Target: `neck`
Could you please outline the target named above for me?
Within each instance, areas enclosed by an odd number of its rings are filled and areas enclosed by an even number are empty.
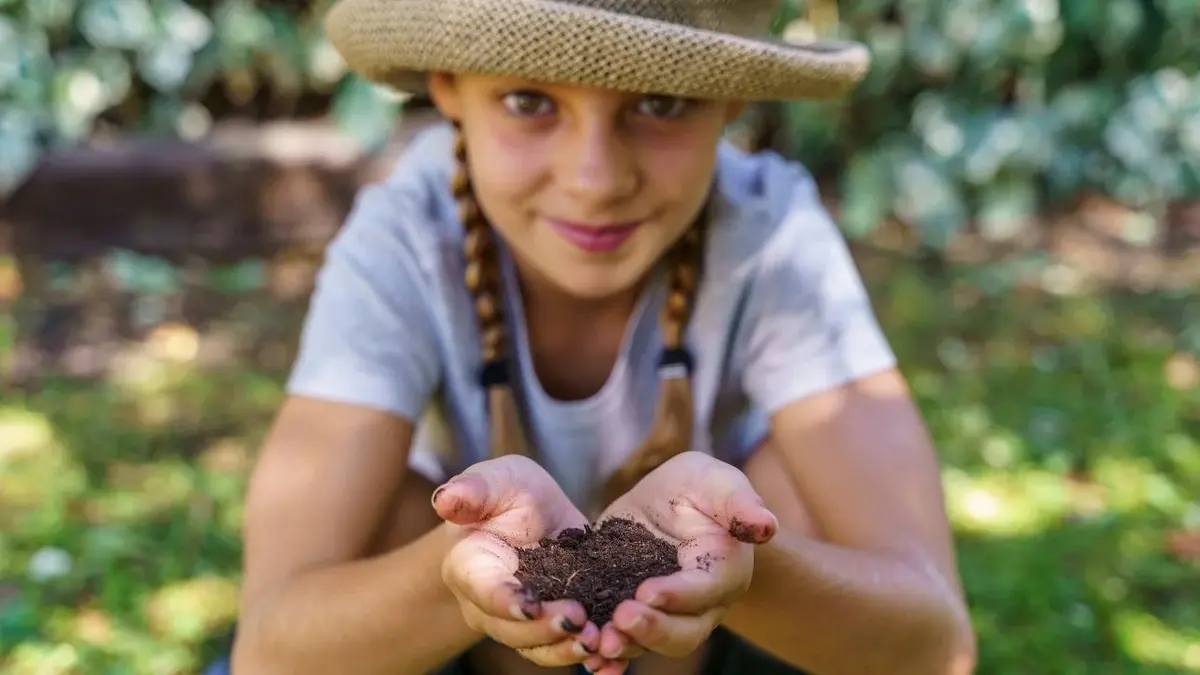
[[[625,291],[601,298],[582,298],[568,294],[519,260],[514,260],[527,322],[532,325],[586,326],[593,325],[598,321],[607,323],[613,321],[624,325],[633,313],[647,280],[643,280]]]

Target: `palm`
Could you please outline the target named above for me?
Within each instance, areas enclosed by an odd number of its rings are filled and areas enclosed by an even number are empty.
[[[566,528],[584,526],[587,520],[565,495],[551,476],[531,459],[513,455],[477,464],[452,481],[453,486],[444,497],[435,496],[435,506],[442,517],[466,530],[466,535],[452,553],[480,578],[512,581],[518,566],[517,548],[534,546],[545,537],[554,535]]]
[[[625,517],[641,523],[654,533],[680,546],[680,565],[685,569],[703,568],[714,559],[752,559],[752,548],[741,544],[760,541],[774,533],[760,532],[758,524],[751,525],[740,520],[737,515],[746,505],[735,503],[738,499],[729,491],[733,488],[748,488],[748,482],[737,468],[701,453],[689,452],[678,456],[665,463],[642,479],[635,487],[612,503],[601,518]]]
[[[544,537],[552,536],[569,527],[582,527],[587,521],[581,512],[571,503],[547,475],[548,485],[530,485],[513,492],[508,502],[503,504],[479,526],[480,534],[491,535],[502,540],[512,547],[523,547],[535,545]]]

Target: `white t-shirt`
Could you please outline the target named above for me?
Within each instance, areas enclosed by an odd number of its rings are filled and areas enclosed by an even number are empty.
[[[411,468],[438,484],[470,464],[487,458],[488,430],[484,391],[478,383],[480,361],[475,312],[464,282],[463,233],[449,188],[453,169],[453,129],[439,125],[418,135],[387,180],[362,190],[347,221],[330,246],[313,295],[288,391],[292,394],[361,405],[403,416],[418,424],[410,461]],[[819,201],[814,181],[804,168],[773,153],[747,154],[723,142],[717,167],[721,207],[709,228],[704,272],[686,337],[694,358],[695,449],[739,465],[768,432],[768,416],[796,400],[895,365],[895,357],[881,330],[843,237]],[[638,446],[651,425],[658,392],[659,308],[665,296],[662,284],[650,284],[641,299],[608,382],[591,398],[569,402],[554,400],[543,391],[533,371],[511,258],[504,252],[500,258],[506,275],[507,317],[515,350],[518,400],[529,423],[527,431],[544,464],[574,502],[585,509],[594,493]]]

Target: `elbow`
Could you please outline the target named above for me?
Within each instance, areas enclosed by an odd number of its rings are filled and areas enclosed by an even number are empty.
[[[253,630],[243,620],[235,636],[230,658],[231,666],[231,675],[272,675],[281,674],[289,671],[288,667],[277,658],[270,656],[259,634]]]
[[[955,599],[948,602],[938,603],[936,611],[930,613],[929,619],[910,643],[909,656],[905,661],[909,666],[902,669],[903,673],[914,675],[974,675],[977,663],[977,644],[974,630],[965,608]]]
[[[234,637],[230,658],[231,675],[302,675],[311,671],[313,663],[299,663],[288,654],[271,646],[276,643],[267,636],[267,627],[243,614]]]

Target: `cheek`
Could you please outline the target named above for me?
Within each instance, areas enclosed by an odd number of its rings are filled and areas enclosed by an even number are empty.
[[[648,186],[674,211],[692,210],[705,200],[715,169],[715,153],[713,143],[696,141],[695,137],[657,141],[651,151],[646,153],[643,165]]]
[[[474,147],[477,154],[473,166],[477,190],[482,194],[504,203],[506,209],[519,208],[521,201],[532,196],[543,181],[545,173],[545,154],[540,147],[524,138],[517,138],[511,133],[493,133],[488,134],[487,142]]]

